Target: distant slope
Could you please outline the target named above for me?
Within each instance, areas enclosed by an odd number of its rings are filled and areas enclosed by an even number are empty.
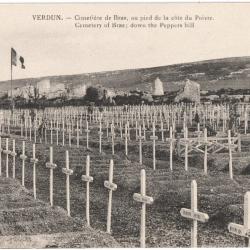
[[[57,83],[74,84],[89,83],[93,85],[99,84],[109,88],[114,88],[124,90],[129,90],[137,88],[144,90],[150,90],[151,83],[158,77],[160,78],[164,85],[164,91],[174,91],[179,89],[183,80],[188,79],[196,81],[201,85],[201,90],[217,90],[223,88],[243,89],[250,88],[250,57],[236,57],[234,58],[227,58],[188,63],[157,67],[140,69],[133,69],[114,71],[84,74],[72,75],[50,76],[46,77],[23,79],[13,81],[13,88],[23,86],[26,84],[34,84],[43,79],[50,79],[52,84]],[[5,91],[10,89],[10,81],[0,82],[0,91]]]

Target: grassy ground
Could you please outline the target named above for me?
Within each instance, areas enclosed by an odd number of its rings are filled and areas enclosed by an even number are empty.
[[[74,174],[70,177],[71,195],[71,215],[80,224],[85,222],[85,184],[81,180],[81,176],[85,171],[85,165],[86,155],[89,154],[91,159],[90,172],[95,181],[90,184],[90,213],[91,225],[94,229],[105,231],[106,225],[108,190],[104,188],[103,182],[108,179],[109,159],[114,158],[114,182],[119,187],[113,194],[112,221],[112,235],[122,247],[139,247],[140,209],[141,205],[133,200],[133,194],[140,191],[140,169],[145,167],[147,176],[147,194],[155,199],[152,205],[147,206],[147,246],[154,247],[185,247],[190,246],[190,221],[180,216],[181,207],[190,208],[190,188],[191,180],[197,180],[198,188],[198,207],[200,211],[208,213],[210,218],[208,223],[198,223],[198,245],[208,247],[237,247],[244,246],[244,239],[229,233],[227,227],[229,222],[242,223],[243,211],[242,206],[244,193],[250,189],[248,160],[238,160],[233,162],[234,172],[234,180],[229,180],[228,165],[228,154],[208,155],[208,175],[203,175],[203,156],[195,155],[189,158],[189,169],[187,173],[184,169],[184,161],[175,159],[172,173],[169,169],[169,157],[165,143],[158,142],[156,150],[157,162],[157,169],[152,171],[152,142],[143,142],[143,165],[138,165],[138,142],[129,141],[129,154],[127,158],[124,153],[124,143],[116,138],[115,155],[112,157],[110,144],[104,136],[103,145],[104,153],[98,154],[98,138],[96,132],[91,132],[90,137],[90,149],[87,151],[85,136],[80,137],[80,148],[54,145],[54,161],[58,166],[54,172],[54,205],[66,209],[65,176],[62,172],[62,168],[65,167],[65,149],[69,150],[70,160],[70,168],[74,170]],[[39,160],[37,167],[37,192],[39,200],[49,203],[49,171],[44,164],[49,161],[49,144],[42,144],[38,143],[36,155]],[[32,166],[27,159],[25,174],[25,186],[32,191]],[[63,223],[49,233],[66,232],[71,231]],[[21,162],[19,158],[16,164],[17,179],[21,181]],[[44,211],[39,212],[45,221],[53,220],[54,215],[48,216]],[[29,159],[32,155],[32,142],[27,141],[27,153]],[[16,140],[18,158],[21,154],[21,140]],[[5,170],[5,159],[3,155],[3,175]],[[244,144],[242,149],[247,150],[248,145]],[[76,144],[75,138],[72,138],[72,145]],[[74,243],[66,245],[67,246],[75,246]]]

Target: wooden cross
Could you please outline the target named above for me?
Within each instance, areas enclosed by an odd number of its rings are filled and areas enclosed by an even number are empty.
[[[135,122],[135,129],[134,127],[135,133],[135,139],[137,142],[138,138],[138,123],[136,119]]]
[[[34,141],[36,144],[37,140],[37,120],[35,120],[34,123]]]
[[[60,144],[59,143],[59,123],[57,119],[56,124],[56,145]]]
[[[50,144],[53,145],[53,124],[51,119],[50,122]]]
[[[36,152],[35,145],[36,144],[33,144],[32,157],[30,160],[31,163],[33,163],[33,192],[34,198],[35,200],[37,196],[36,195],[36,165],[38,161],[38,159],[36,157],[35,150]]]
[[[112,149],[112,155],[114,155],[114,143],[115,133],[114,124],[112,120],[111,127],[111,135]]]
[[[113,184],[113,159],[110,160],[109,175],[109,180],[104,182],[104,188],[105,186],[108,190],[109,189],[108,209],[107,216],[107,233],[111,233],[111,221],[112,203],[112,192],[117,190],[117,186],[114,182]]]
[[[120,120],[119,125],[120,133],[120,137],[122,140],[123,136],[123,132],[122,123]]]
[[[163,121],[161,121],[161,129],[160,130],[162,138],[162,142],[164,142],[164,132],[167,130],[165,129],[164,129],[163,125]]]
[[[143,137],[145,141],[146,139],[146,128],[144,118],[143,120],[142,128],[143,132]]]
[[[77,119],[77,126],[76,130],[77,136],[76,134],[77,142],[77,148],[79,148],[79,133],[80,135],[79,123]]]
[[[73,170],[71,169],[69,169],[69,154],[67,149],[66,152],[66,168],[63,168],[62,171],[66,176],[66,199],[67,211],[69,217],[70,215],[70,185],[69,176],[73,174]]]
[[[99,153],[103,152],[102,151],[102,134],[103,136],[102,127],[102,122],[100,118],[99,129],[98,133],[99,137]]]
[[[68,142],[70,148],[71,146],[71,132],[72,132],[70,124],[68,124]]]
[[[204,131],[204,174],[208,175],[207,174],[207,148],[208,144],[207,135],[207,128],[205,128]]]
[[[65,143],[65,123],[63,119],[62,124],[62,144],[64,147]]]
[[[107,119],[106,124],[106,136],[108,140],[109,137],[109,123]]]
[[[125,135],[124,133],[125,141],[125,155],[128,156],[128,135],[129,137],[128,132],[128,127],[127,126],[129,125],[125,124]]]
[[[2,138],[0,135],[0,177],[2,174],[2,151],[3,153],[2,144]]]
[[[9,154],[11,154],[11,151],[9,150],[8,143],[8,141],[9,143],[8,138],[6,138],[6,149],[4,150],[3,151],[4,154],[6,154],[6,176],[8,179],[9,175]]]
[[[197,223],[198,221],[202,222],[206,222],[209,220],[209,216],[205,213],[200,212],[198,211],[197,202],[197,184],[195,180],[193,180],[191,184],[191,209],[182,208],[180,211],[181,215],[182,216],[186,218],[191,219],[193,220],[193,224],[191,228],[191,247],[197,247]]]
[[[25,154],[25,141],[23,141],[22,144],[22,155],[20,155],[20,159],[22,160],[22,186],[25,186],[25,161],[27,158],[27,156]]]
[[[155,124],[153,121],[153,126],[152,131],[153,135],[151,136],[150,137],[150,138],[153,142],[153,168],[155,171],[156,167],[156,159],[155,152],[156,140],[158,140],[158,138],[155,134]]]
[[[47,144],[47,124],[45,124],[44,129],[44,134],[45,144]]]
[[[53,148],[51,145],[50,150],[50,161],[46,163],[46,167],[50,169],[50,203],[52,207],[53,205],[53,171],[57,166],[57,165],[53,163]]]
[[[173,143],[174,141],[173,136],[172,125],[170,128],[170,140],[169,138],[170,142],[170,169],[172,172],[173,168]]]
[[[29,117],[29,136],[30,134],[29,138],[30,136],[30,141],[32,141],[32,124],[31,117]]]
[[[188,148],[189,144],[188,135],[188,129],[189,128],[185,127],[184,134],[185,150],[185,171],[188,171]]]
[[[16,155],[15,146],[15,141],[13,138],[13,144],[12,142],[13,149],[10,154],[12,157],[12,170],[13,168],[12,172],[12,176],[14,180],[15,178],[15,160],[17,153]]]
[[[142,140],[144,137],[143,138],[141,131],[142,133],[141,129],[141,125],[139,125],[139,137],[138,135],[139,143],[139,163],[142,164]]]
[[[86,146],[88,150],[89,148],[89,135],[90,131],[88,127],[88,120],[86,123],[86,130],[85,128],[86,136]]]
[[[250,192],[246,192],[244,196],[244,220],[243,225],[238,224],[234,223],[229,223],[228,228],[229,232],[240,236],[245,237],[245,247],[250,247],[250,239],[249,241],[250,233]]]
[[[130,141],[131,140],[130,135],[130,129],[131,131],[130,125],[128,120],[127,122],[127,130],[128,140]]]
[[[27,135],[28,137],[27,132],[27,117],[25,117],[25,138],[27,141]]]
[[[133,198],[136,201],[142,203],[141,215],[140,240],[140,246],[141,248],[145,248],[145,242],[146,236],[145,238],[146,232],[146,204],[152,204],[153,202],[153,198],[149,196],[146,195],[146,174],[145,169],[142,169],[141,172],[141,192],[139,193],[134,193]]]
[[[234,145],[232,145],[231,140],[231,132],[232,131],[228,130],[228,140],[229,156],[229,173],[230,179],[233,179],[233,175],[232,160],[232,149]]]
[[[85,181],[86,183],[86,215],[87,225],[90,226],[90,220],[89,205],[90,205],[89,198],[89,183],[92,182],[93,182],[93,177],[89,175],[90,169],[90,157],[91,156],[87,155],[86,162],[86,171],[85,175],[82,175],[82,181]]]

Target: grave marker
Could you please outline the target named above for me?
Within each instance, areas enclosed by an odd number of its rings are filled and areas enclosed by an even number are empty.
[[[27,156],[25,154],[25,141],[23,141],[22,144],[22,155],[20,155],[20,159],[22,160],[22,186],[25,186],[25,161],[27,158]]]
[[[233,175],[232,162],[232,148],[233,146],[231,142],[231,132],[232,131],[228,130],[228,140],[229,156],[229,173],[230,179],[233,179]]]
[[[92,182],[93,182],[93,177],[89,175],[90,169],[90,157],[91,156],[87,155],[86,162],[86,171],[85,175],[82,175],[82,180],[86,182],[86,215],[87,225],[90,226],[90,219],[89,208],[90,204],[89,199],[89,183]]]
[[[113,159],[110,160],[109,175],[109,180],[104,182],[104,188],[105,186],[108,190],[109,189],[108,209],[107,216],[107,233],[111,233],[111,222],[112,204],[112,192],[117,190],[117,186],[114,182],[113,184]]]
[[[155,171],[156,167],[156,159],[155,150],[156,144],[156,140],[158,140],[158,138],[155,134],[155,124],[153,121],[153,126],[152,131],[153,135],[151,136],[150,137],[150,138],[153,142],[153,168]]]
[[[141,219],[140,236],[140,246],[141,248],[145,248],[145,243],[146,239],[145,234],[146,236],[146,204],[152,204],[153,202],[153,198],[146,195],[146,174],[145,169],[142,169],[141,172],[141,192],[139,193],[134,193],[133,198],[136,201],[142,203],[141,215]]]
[[[99,153],[103,152],[102,151],[102,134],[103,136],[102,127],[102,123],[100,119],[99,128],[98,134],[99,136]]]
[[[250,239],[249,241],[250,233],[250,192],[246,192],[244,196],[244,220],[243,225],[241,225],[234,223],[229,223],[228,228],[229,232],[240,236],[245,237],[245,247],[250,247]]]
[[[207,135],[207,128],[205,128],[204,131],[204,174],[208,175],[207,174],[207,148],[208,144]]]
[[[35,144],[33,144],[32,157],[30,160],[31,163],[33,163],[33,192],[34,198],[35,200],[37,196],[36,195],[36,165],[38,161],[38,159],[36,157],[35,150],[36,152]]]
[[[11,151],[9,150],[8,143],[9,141],[7,137],[6,139],[6,147],[5,145],[6,149],[2,151],[4,152],[2,153],[6,154],[6,178],[10,177],[9,176],[9,154],[11,154]]]
[[[85,128],[86,136],[86,146],[88,150],[89,148],[89,135],[90,131],[88,127],[88,120],[86,123],[86,130]]]
[[[46,163],[46,167],[50,169],[50,203],[52,207],[53,205],[53,171],[57,166],[57,165],[53,163],[53,148],[51,145],[50,150],[50,161]]]
[[[15,179],[15,160],[17,153],[16,155],[15,146],[15,141],[13,138],[13,141],[12,146],[13,144],[13,149],[11,153],[10,154],[12,157],[12,178]]]
[[[197,206],[197,184],[195,180],[193,180],[191,184],[191,209],[182,208],[180,212],[183,217],[193,220],[193,224],[191,228],[191,246],[192,248],[197,247],[197,223],[198,221],[203,222],[207,222],[209,218],[209,216],[205,213],[199,212]]]
[[[66,176],[66,197],[67,213],[69,217],[70,215],[70,185],[69,176],[73,174],[73,170],[71,169],[69,169],[69,154],[67,149],[66,154],[66,168],[63,168],[62,171]]]

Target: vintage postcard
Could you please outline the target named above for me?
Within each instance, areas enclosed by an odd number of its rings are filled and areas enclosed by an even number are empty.
[[[239,247],[250,246],[250,32],[250,3],[53,3],[37,4],[28,3],[24,4],[0,4],[0,210],[0,248],[118,248],[151,247],[155,248],[180,247]]]

